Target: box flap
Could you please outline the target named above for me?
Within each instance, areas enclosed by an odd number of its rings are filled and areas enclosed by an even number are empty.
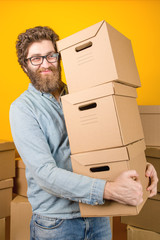
[[[160,158],[160,147],[147,147],[145,152],[146,156],[156,158]]]
[[[143,139],[141,140],[128,145],[127,146],[128,151],[129,155],[131,155],[133,158],[137,156],[137,154],[138,156],[140,152],[145,151],[146,148],[144,140]]]
[[[103,21],[97,23],[76,33],[69,36],[63,39],[56,42],[58,52],[59,52],[65,49],[70,47],[71,46],[84,41],[88,39],[90,39],[90,38],[95,36],[101,27],[103,23],[104,25],[105,23],[104,19]]]
[[[10,179],[1,180],[0,182],[0,190],[3,189],[13,187],[13,179],[12,178]]]
[[[139,110],[140,114],[160,114],[160,105],[139,105],[138,108],[139,106]]]
[[[62,102],[65,100],[72,104],[78,104],[87,101],[89,101],[104,97],[111,95],[119,95],[124,96],[135,97],[137,96],[135,88],[127,86],[123,84],[113,82],[109,82],[104,84],[77,92],[62,96]]]
[[[113,85],[115,95],[123,96],[134,97],[132,98],[137,98],[137,92],[135,88],[130,86],[125,85],[125,84],[114,82]]]
[[[23,203],[21,204],[26,203],[28,204],[29,203],[28,198],[23,196],[17,195],[16,195],[12,201],[12,205],[13,203],[18,204]]]
[[[126,147],[122,147],[118,148],[108,149],[95,151],[83,153],[71,155],[71,159],[73,159],[80,163],[81,165],[85,165],[85,166],[89,165],[100,164],[114,162],[128,160],[128,155]]]
[[[16,163],[16,168],[21,168],[25,169],[25,165],[22,159],[20,158],[16,158],[15,161],[16,159],[15,165]]]
[[[15,146],[13,141],[1,140],[0,141],[0,151],[3,151],[15,149]]]

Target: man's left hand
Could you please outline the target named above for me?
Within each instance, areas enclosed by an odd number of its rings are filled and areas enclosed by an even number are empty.
[[[152,197],[157,194],[157,184],[159,180],[158,181],[157,173],[153,165],[149,163],[147,163],[145,175],[147,176],[145,177],[149,177],[150,181],[150,183],[148,187],[147,186],[147,191],[150,191],[150,193],[149,197]]]

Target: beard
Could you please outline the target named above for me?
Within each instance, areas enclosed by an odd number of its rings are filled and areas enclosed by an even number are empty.
[[[47,68],[40,68],[35,71],[34,71],[29,68],[27,68],[27,74],[30,79],[31,82],[35,88],[41,92],[49,93],[53,93],[58,91],[60,93],[64,85],[64,84],[61,80],[61,69],[60,64],[57,69],[55,66],[51,66]],[[47,70],[45,69],[51,70],[51,72],[50,74],[42,75],[41,72]]]

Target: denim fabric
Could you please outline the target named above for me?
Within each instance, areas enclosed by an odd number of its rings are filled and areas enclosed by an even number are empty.
[[[61,219],[49,218],[41,216],[34,214],[31,221],[30,226],[30,230],[31,234],[30,240],[111,240],[111,234],[109,218],[84,218],[66,219],[68,220]]]
[[[26,175],[28,186],[28,199],[31,204],[33,212],[45,216],[62,219],[68,219],[80,217],[79,206],[78,202],[95,205],[104,203],[103,198],[104,187],[106,182],[103,180],[91,178],[73,173],[70,158],[70,148],[61,103],[56,100],[52,94],[39,92],[30,83],[28,90],[24,92],[21,96],[12,103],[10,110],[10,122],[13,139],[18,151],[26,166]]]

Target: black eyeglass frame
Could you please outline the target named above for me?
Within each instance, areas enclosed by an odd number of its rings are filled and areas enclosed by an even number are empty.
[[[50,53],[44,56],[35,56],[25,59],[25,61],[31,60],[30,61],[33,66],[37,66],[42,64],[44,60],[44,57],[46,59],[48,63],[52,63],[57,62],[59,57],[59,53],[54,53],[52,54],[56,56],[56,61],[53,62],[49,61],[48,61],[47,57],[53,53]],[[32,58],[36,58],[34,57],[41,57],[42,60],[41,63],[37,64],[33,64],[32,62]]]

